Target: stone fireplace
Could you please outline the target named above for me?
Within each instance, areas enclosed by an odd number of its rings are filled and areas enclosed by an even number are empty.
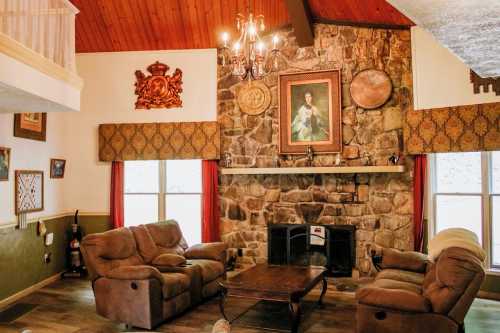
[[[300,49],[290,28],[277,31],[283,43],[282,52],[284,58],[279,72],[292,72],[341,68],[342,98],[342,131],[343,149],[341,157],[342,165],[353,166],[363,165],[363,157],[369,154],[372,165],[387,165],[389,156],[394,153],[400,155],[406,171],[402,173],[359,174],[261,175],[220,175],[221,221],[222,240],[229,244],[232,253],[242,253],[237,262],[241,265],[268,262],[268,226],[278,224],[350,225],[355,227],[355,266],[363,276],[374,272],[366,249],[375,244],[409,250],[413,248],[413,207],[412,180],[413,158],[404,154],[402,116],[412,105],[412,88],[410,31],[351,27],[321,24],[315,24],[315,46]],[[220,66],[218,72],[218,121],[221,127],[221,151],[231,154],[232,167],[274,167],[278,163],[280,167],[297,167],[306,165],[305,155],[282,156],[278,152],[278,77],[276,73],[266,75],[262,81],[271,91],[271,106],[260,115],[248,115],[240,111],[237,100],[238,92],[246,82],[238,81]],[[391,99],[379,109],[366,110],[356,106],[349,96],[349,85],[356,72],[368,68],[383,69],[389,76],[393,84]],[[323,154],[314,156],[313,166],[334,166],[336,154]]]

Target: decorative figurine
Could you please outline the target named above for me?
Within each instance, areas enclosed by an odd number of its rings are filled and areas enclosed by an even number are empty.
[[[226,152],[223,155],[223,166],[226,168],[230,168],[232,163],[232,158],[230,153]]]
[[[335,162],[335,166],[340,166],[341,164],[341,158],[340,153],[337,153],[336,155]]]
[[[313,149],[311,145],[310,145],[306,147],[306,154],[307,162],[307,166],[312,166],[313,161],[314,157],[314,154]]]
[[[400,158],[396,153],[392,153],[390,157],[388,159],[389,163],[393,165],[397,165],[398,162]]]

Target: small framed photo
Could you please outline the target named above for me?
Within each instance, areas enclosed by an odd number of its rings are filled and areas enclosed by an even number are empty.
[[[23,113],[21,114],[15,114],[14,119],[14,136],[28,139],[42,141],[46,141],[46,133],[47,113]]]
[[[280,140],[279,149],[281,154],[305,154],[309,146],[313,149],[314,153],[337,153],[342,151],[341,115],[341,87],[339,70],[321,71],[281,74],[279,78],[279,124]]]
[[[0,147],[0,181],[9,181],[10,161],[11,150],[10,148]]]
[[[60,159],[51,159],[50,162],[50,178],[64,178],[66,160]]]

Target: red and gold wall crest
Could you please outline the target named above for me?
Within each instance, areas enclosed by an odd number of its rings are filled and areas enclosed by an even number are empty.
[[[172,76],[166,74],[170,68],[168,65],[156,61],[154,64],[150,65],[147,69],[151,75],[147,76],[141,71],[137,70],[135,74],[137,81],[135,84],[135,94],[138,95],[135,105],[135,109],[167,108],[182,107],[182,101],[179,94],[183,91],[182,86],[182,71],[177,68],[174,72]]]

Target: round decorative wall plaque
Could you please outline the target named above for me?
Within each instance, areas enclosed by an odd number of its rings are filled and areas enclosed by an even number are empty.
[[[375,69],[368,69],[357,73],[353,79],[350,86],[350,93],[353,100],[360,107],[367,109],[374,109],[379,107],[386,103],[389,98],[390,98],[392,90],[392,84],[388,75],[383,71]]]
[[[251,82],[243,86],[239,92],[237,99],[241,111],[247,114],[252,115],[257,115],[265,111],[269,107],[271,100],[271,96],[269,88],[265,84],[260,81],[251,81]]]

